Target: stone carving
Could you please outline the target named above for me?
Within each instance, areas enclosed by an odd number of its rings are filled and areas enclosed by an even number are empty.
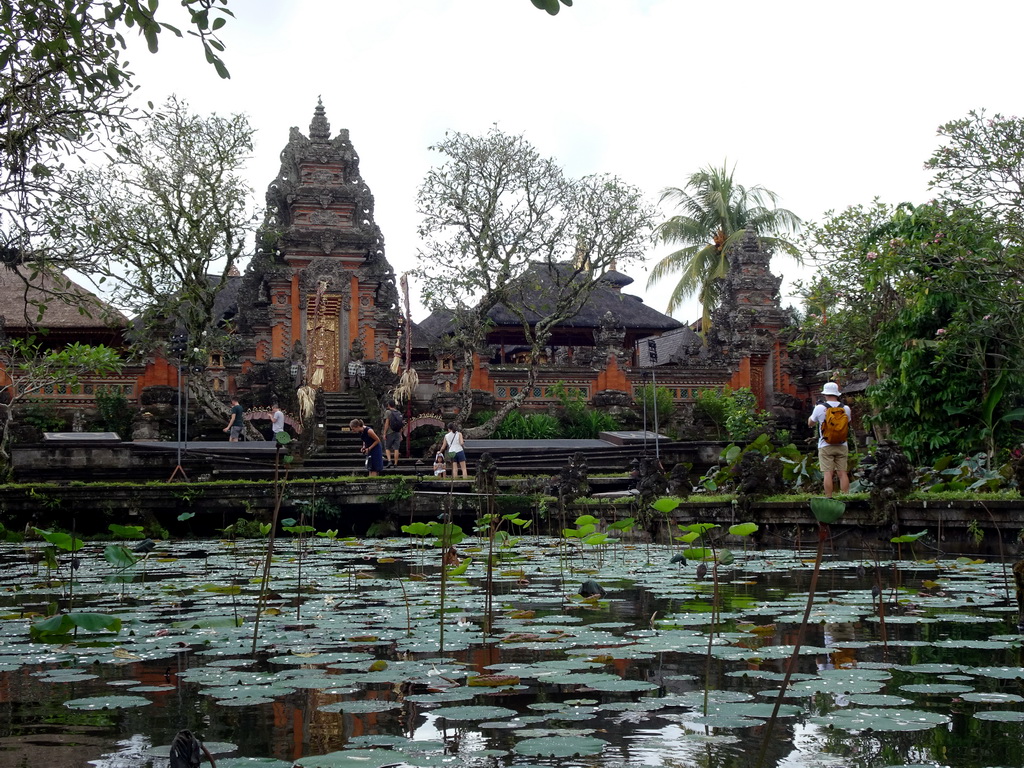
[[[318,210],[312,212],[309,217],[310,223],[317,225],[332,225],[337,223],[338,217],[333,212],[324,210]]]
[[[625,348],[625,328],[619,324],[614,315],[609,311],[601,318],[599,326],[595,331],[595,363],[606,361],[613,356],[623,365],[628,362],[628,355]]]

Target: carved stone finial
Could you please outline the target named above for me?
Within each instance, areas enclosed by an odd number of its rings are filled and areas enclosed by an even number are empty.
[[[318,97],[318,103],[309,130],[309,139],[313,142],[328,142],[330,139],[330,125],[326,118],[325,111],[322,101]]]

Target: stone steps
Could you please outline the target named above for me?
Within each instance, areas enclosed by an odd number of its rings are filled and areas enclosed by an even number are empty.
[[[325,393],[323,397],[325,406],[324,427],[326,444],[322,450],[314,456],[307,458],[303,464],[304,471],[351,475],[365,474],[365,457],[359,453],[360,438],[350,431],[349,423],[356,417],[370,424],[363,401],[360,397],[349,393]]]

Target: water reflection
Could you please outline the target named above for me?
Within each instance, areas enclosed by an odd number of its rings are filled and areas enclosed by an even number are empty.
[[[190,728],[218,749],[218,765],[235,757],[272,759],[289,766],[298,758],[346,749],[381,749],[405,764],[652,766],[749,768],[761,745],[766,717],[789,663],[810,575],[806,552],[750,552],[719,574],[719,585],[695,579],[694,569],[668,564],[674,551],[659,547],[564,554],[553,540],[523,541],[497,568],[495,634],[485,638],[482,555],[470,543],[461,550],[477,560],[464,579],[451,578],[446,591],[445,652],[440,651],[438,554],[397,541],[284,543],[275,563],[270,602],[254,659],[250,652],[261,543],[204,543],[208,558],[153,558],[113,581],[100,544],[82,551],[73,589],[67,568],[50,569],[12,545],[0,550],[0,754],[4,765],[91,765],[119,768],[166,765],[161,751],[180,728]],[[939,764],[961,767],[1024,766],[1021,752],[1024,688],[1015,611],[999,564],[883,562],[867,570],[836,555],[826,563],[804,648],[786,702],[797,710],[775,724],[766,764],[807,767]],[[27,627],[55,607],[119,614],[125,624],[118,635],[32,644]],[[557,758],[525,752],[522,745],[552,736],[600,739],[600,754]],[[70,710],[64,702],[116,695],[143,697],[147,705],[123,709]],[[467,674],[518,676],[518,684],[499,688],[467,686]],[[572,594],[586,578],[599,579],[609,599],[585,601]],[[893,726],[904,714],[916,723]]]

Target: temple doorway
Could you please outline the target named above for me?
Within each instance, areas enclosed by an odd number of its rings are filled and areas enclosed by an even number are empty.
[[[319,291],[308,297],[307,308],[306,336],[308,353],[307,365],[310,372],[310,383],[315,387],[325,392],[342,392],[345,388],[343,372],[345,363],[341,340],[341,327],[342,301],[340,295],[328,294]]]

